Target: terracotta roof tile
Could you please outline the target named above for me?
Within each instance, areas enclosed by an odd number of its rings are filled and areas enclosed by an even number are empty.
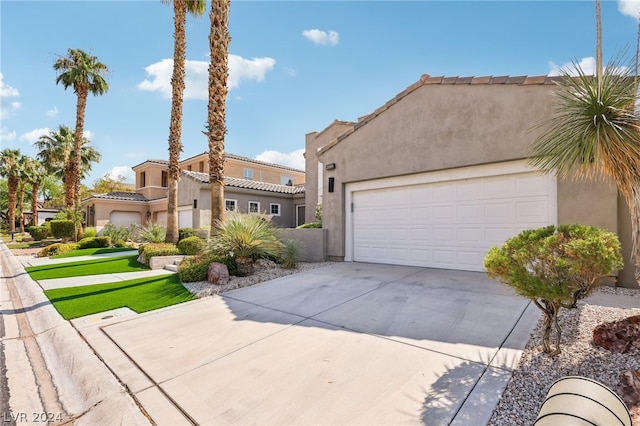
[[[509,77],[507,80],[507,84],[521,84],[526,80],[527,76],[516,76],[514,77]]]
[[[277,193],[290,194],[300,194],[305,192],[305,188],[304,185],[290,186],[256,181],[230,177],[224,177],[225,186],[232,187],[258,190]],[[205,173],[189,171],[183,171],[182,174],[200,183],[205,184],[209,184],[209,175]]]

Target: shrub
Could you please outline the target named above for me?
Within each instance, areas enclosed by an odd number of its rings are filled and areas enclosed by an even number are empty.
[[[289,240],[285,241],[280,254],[282,268],[287,269],[295,269],[298,265],[302,252],[302,245],[299,241],[295,240]]]
[[[191,282],[206,281],[208,278],[208,268],[211,263],[216,262],[227,265],[230,275],[237,275],[236,264],[232,257],[224,256],[219,256],[211,252],[205,252],[195,256],[185,258],[180,264],[178,268],[178,273],[179,277],[182,282]]]
[[[84,227],[84,232],[82,236],[83,240],[85,238],[96,237],[97,235],[96,228],[94,227],[86,227],[85,229]]]
[[[49,226],[48,225],[44,226],[33,226],[29,227],[29,233],[35,240],[39,241],[50,237],[51,235],[51,230]],[[44,222],[47,223],[49,222]]]
[[[56,238],[69,239],[74,238],[75,234],[75,226],[73,220],[54,220],[50,221],[51,234]]]
[[[88,237],[81,239],[83,240],[78,241],[77,245],[79,249],[92,248],[105,248],[111,246],[111,238],[107,236],[103,236],[99,237]]]
[[[178,248],[182,254],[189,255],[194,255],[202,251],[205,247],[206,243],[199,236],[194,235],[181,240],[180,240],[177,245]]]
[[[276,238],[276,231],[272,224],[262,216],[254,214],[228,214],[224,220],[217,223],[215,234],[210,243],[211,249],[219,255],[225,256],[229,255],[235,258],[238,265],[238,275],[243,276],[252,274],[253,257],[278,257],[283,244]]]
[[[143,242],[156,243],[161,243],[165,241],[166,237],[166,228],[162,224],[150,222],[144,227],[140,231],[140,238]]]
[[[178,242],[189,237],[195,236],[196,234],[196,229],[192,228],[180,228],[178,231]]]
[[[45,247],[38,252],[37,257],[48,257],[66,253],[70,252],[77,249],[77,244],[73,243],[55,243]]]
[[[132,224],[128,227],[124,226],[116,226],[110,223],[106,224],[101,232],[103,236],[108,236],[116,247],[123,247],[127,245],[123,242],[134,239],[134,234],[137,228],[137,224]],[[123,245],[118,245],[120,243]]]
[[[147,260],[154,256],[168,256],[179,255],[180,253],[178,249],[174,244],[168,243],[148,243],[141,246],[142,253]]]
[[[599,228],[581,225],[563,225],[558,227],[550,226],[533,230],[527,230],[508,240],[500,247],[492,247],[483,261],[489,278],[498,278],[501,282],[510,286],[521,296],[531,299],[544,314],[543,335],[543,350],[550,355],[560,354],[560,341],[561,331],[558,321],[558,313],[561,307],[570,308],[575,307],[577,300],[589,295],[601,284],[602,278],[623,266],[623,262],[620,252],[620,242],[615,234]],[[552,348],[552,326],[555,331],[555,337]]]
[[[311,223],[306,223],[298,226],[297,228],[300,229],[321,229],[322,227],[322,223],[320,222],[309,222]]]

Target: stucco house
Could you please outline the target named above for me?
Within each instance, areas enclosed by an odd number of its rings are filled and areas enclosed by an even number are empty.
[[[256,160],[227,153],[225,160],[225,188],[224,193],[226,210],[247,213],[260,213],[269,216],[274,224],[281,227],[294,227],[305,222],[304,189],[305,175],[303,171],[288,167]],[[99,231],[109,223],[118,226],[127,226],[132,223],[143,225],[150,221],[165,224],[167,218],[168,160],[148,160],[133,167],[136,174],[135,192],[115,192],[104,194],[94,194],[83,201],[87,226],[94,226]],[[208,153],[203,153],[180,162],[181,176],[178,186],[178,226],[182,228],[191,227],[196,228],[210,225],[211,206],[208,179]]]
[[[525,229],[552,224],[583,223],[602,227],[618,233],[626,260],[630,258],[630,215],[623,199],[611,183],[600,181],[581,183],[539,173],[527,165],[526,156],[538,133],[533,128],[549,109],[555,84],[552,77],[433,77],[425,75],[384,105],[355,122],[336,121],[320,132],[306,134],[306,189],[305,198],[307,221],[312,221],[316,204],[322,203],[324,228],[328,230],[327,254],[331,260],[372,262],[475,271],[483,271],[482,261],[488,249]],[[628,264],[619,276],[619,285],[634,287],[633,268]]]

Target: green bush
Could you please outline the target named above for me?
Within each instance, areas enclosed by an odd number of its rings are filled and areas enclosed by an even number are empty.
[[[321,229],[322,227],[322,223],[320,222],[309,222],[311,223],[306,223],[298,226],[297,228],[300,229]]]
[[[128,227],[124,226],[116,226],[110,223],[106,224],[101,232],[103,236],[108,236],[116,247],[123,247],[127,245],[123,242],[130,240],[134,240],[134,234],[138,226],[134,224]]]
[[[179,255],[180,253],[176,245],[169,243],[147,243],[140,247],[144,256],[147,260],[154,256],[168,256]]]
[[[295,240],[288,240],[285,241],[280,254],[281,264],[282,268],[287,269],[295,269],[298,265],[302,252],[302,245],[299,241]]]
[[[143,242],[156,243],[161,243],[165,241],[166,237],[166,228],[162,224],[150,222],[146,226],[141,229],[139,234],[140,238]]]
[[[97,235],[96,228],[94,227],[87,227],[83,229],[85,230],[84,231],[82,236],[83,240],[85,238],[96,237]]]
[[[78,241],[77,245],[79,249],[92,248],[106,248],[111,246],[111,238],[107,236],[103,236],[99,237],[88,237],[81,239],[83,240]]]
[[[73,220],[51,220],[50,223],[51,233],[54,238],[70,239],[74,238],[75,232],[75,228]]]
[[[563,225],[558,227],[552,226],[531,230],[527,230],[508,240],[500,247],[492,247],[484,259],[484,265],[490,278],[498,278],[501,282],[510,286],[521,296],[531,299],[544,315],[543,351],[551,355],[560,354],[560,338],[561,332],[557,316],[561,307],[574,308],[578,300],[589,295],[600,285],[604,277],[623,266],[620,242],[615,234],[596,227],[580,225]],[[555,331],[555,337],[552,348],[552,326]]]
[[[214,262],[221,263],[227,265],[230,275],[237,275],[236,262],[230,257],[222,256],[218,256],[211,252],[205,252],[195,256],[185,258],[180,264],[178,268],[178,273],[179,277],[182,282],[191,282],[206,281],[208,278],[208,269],[210,264]]]
[[[182,254],[189,255],[194,255],[200,253],[204,249],[206,244],[204,240],[202,240],[199,236],[194,235],[181,240],[180,240],[177,245],[178,248]]]
[[[180,228],[178,231],[178,242],[189,237],[196,236],[196,229],[192,228]]]
[[[48,257],[61,254],[67,253],[77,249],[77,244],[73,243],[55,243],[45,247],[37,253],[37,257]]]
[[[29,227],[29,233],[35,240],[39,241],[50,237],[51,235],[51,230],[49,225],[46,225],[41,226],[33,226]],[[48,224],[48,222],[44,222],[46,223]]]

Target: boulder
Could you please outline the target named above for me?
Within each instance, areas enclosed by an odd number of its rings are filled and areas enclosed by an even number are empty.
[[[599,346],[609,350],[615,353],[624,353],[633,350],[640,350],[640,315],[636,315],[617,321],[600,324],[593,329],[593,343]]]
[[[217,285],[226,285],[229,281],[229,275],[228,268],[225,264],[214,262],[209,265],[208,270],[208,282]]]
[[[630,410],[633,420],[633,424],[639,424],[640,418],[640,370],[630,370],[621,374],[617,388],[617,393],[625,403]]]

